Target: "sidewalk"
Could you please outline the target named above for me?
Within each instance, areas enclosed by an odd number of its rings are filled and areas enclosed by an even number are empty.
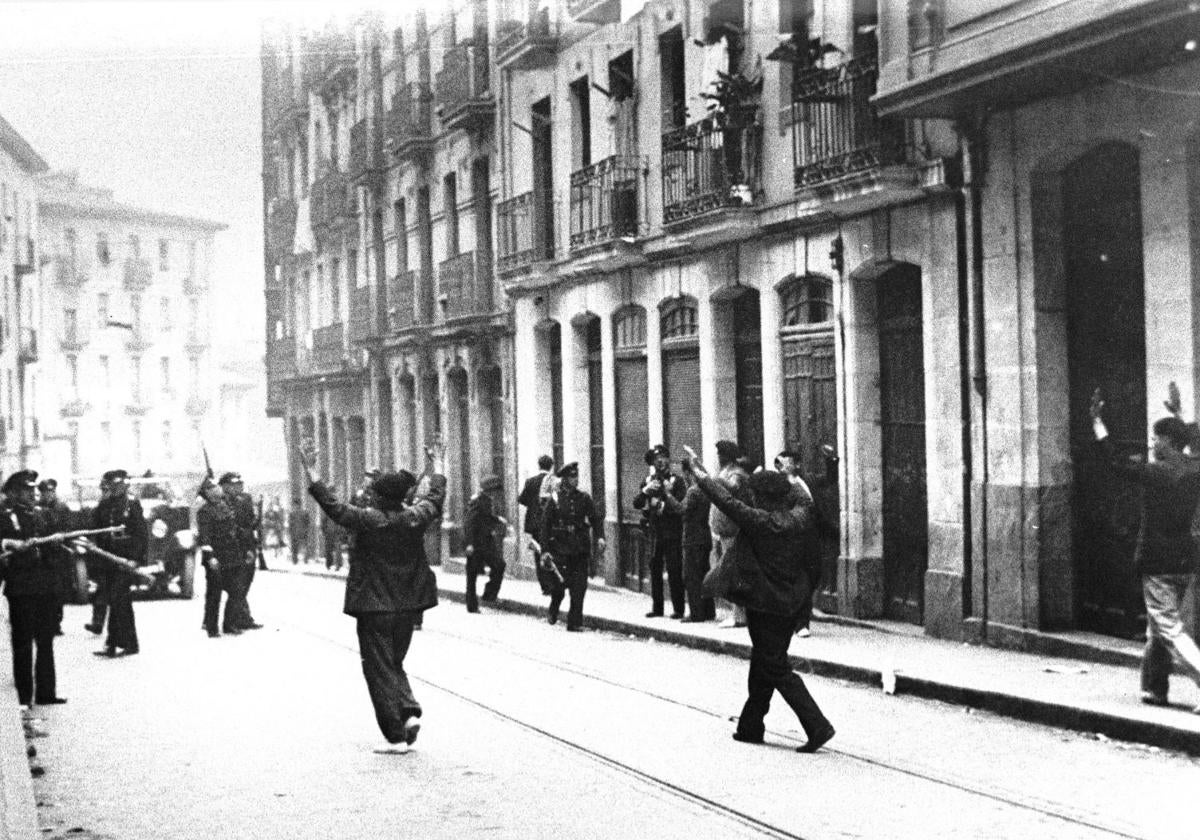
[[[795,638],[790,648],[798,671],[883,687],[894,678],[894,691],[993,712],[1001,715],[1200,755],[1200,716],[1189,713],[1200,701],[1200,690],[1186,677],[1176,675],[1172,681],[1172,708],[1154,708],[1139,702],[1139,679],[1131,644],[1098,653],[1100,662],[969,645],[924,636],[920,628],[895,623],[854,621],[819,615],[814,618],[811,638]],[[745,629],[720,629],[712,622],[693,624],[663,618],[645,619],[650,600],[646,595],[593,583],[585,599],[585,626],[748,659],[751,647]],[[505,579],[498,602],[483,607],[544,617],[548,600],[534,581]],[[443,608],[462,609],[465,581],[459,558],[452,558],[447,566],[435,567]],[[322,564],[275,564],[272,571],[345,578],[345,571],[327,571]],[[1086,645],[1074,645],[1085,656]]]
[[[0,602],[0,657],[4,669],[0,679],[5,698],[0,705],[0,840],[24,840],[41,836],[39,831],[22,713],[18,704],[11,666],[11,642],[8,630],[8,598],[2,598]]]

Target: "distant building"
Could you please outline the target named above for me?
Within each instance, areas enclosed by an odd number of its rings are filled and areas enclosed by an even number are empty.
[[[7,121],[0,117],[0,445],[0,470],[5,475],[27,465],[36,466],[43,431],[34,407],[42,384],[38,380],[37,364],[41,353],[39,330],[40,276],[39,270],[37,176],[48,169],[47,164]]]
[[[247,341],[240,344],[216,347],[216,376],[217,404],[212,415],[214,434],[207,443],[216,470],[237,469],[242,473],[248,485],[275,482],[285,477],[282,424],[266,418],[264,362],[260,345]]]
[[[73,173],[50,173],[38,178],[45,281],[41,298],[44,347],[54,351],[43,356],[37,414],[42,418],[42,468],[48,475],[93,477],[116,465],[138,473],[149,469],[159,474],[193,473],[202,470],[199,443],[206,419],[214,416],[217,388],[209,330],[215,313],[208,279],[213,237],[224,224],[131,206],[115,201],[111,190],[82,186]]]

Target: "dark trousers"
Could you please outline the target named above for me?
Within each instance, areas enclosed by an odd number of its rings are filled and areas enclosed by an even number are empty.
[[[685,592],[683,578],[682,544],[676,539],[668,539],[656,538],[650,564],[652,607],[653,612],[661,614],[664,610],[663,572],[665,567],[674,615],[683,615],[685,603]]]
[[[243,573],[242,604],[244,608],[244,622],[245,626],[255,623],[251,613],[248,601],[248,593],[253,583],[256,571],[256,558],[253,556],[248,556]]]
[[[45,702],[57,696],[55,664],[53,646],[55,634],[55,609],[59,599],[51,595],[28,595],[9,598],[13,672],[20,705],[28,705],[35,699],[35,681],[37,702]],[[36,644],[36,665],[33,649]]]
[[[498,556],[481,557],[477,554],[467,560],[466,567],[466,591],[465,596],[467,609],[473,612],[478,610],[477,578],[486,569],[489,573],[488,580],[484,587],[483,594],[483,601],[491,601],[496,599],[506,570],[506,562]]]
[[[103,631],[108,614],[108,597],[103,579],[98,582],[97,588],[92,597],[92,615],[91,624],[97,633]]]
[[[219,616],[222,593],[226,591],[220,570],[215,571],[205,568],[206,584],[203,625],[206,630],[211,633],[217,632],[219,628]],[[230,617],[229,612],[232,602],[232,598],[226,598],[226,624],[228,628]]]
[[[225,632],[242,629],[251,623],[246,595],[246,584],[248,577],[245,563],[237,559],[222,565],[220,574],[223,588],[228,594],[222,628]]]
[[[550,583],[551,591],[550,611],[557,614],[565,593],[570,593],[570,602],[567,623],[568,628],[582,627],[583,603],[587,588],[589,555],[569,555],[562,557],[555,555],[553,562],[563,579],[560,583],[556,577]]]
[[[778,691],[797,716],[804,731],[811,738],[828,729],[830,725],[799,675],[792,670],[788,655],[788,648],[798,624],[798,615],[782,616],[747,610],[747,620],[752,646],[748,683],[748,696],[740,716],[737,729],[739,733],[751,738],[761,738],[765,729],[764,722],[774,692]]]
[[[404,722],[410,716],[421,716],[422,710],[414,696],[403,665],[414,632],[414,621],[420,614],[396,612],[392,613],[368,613],[357,616],[357,632],[363,672],[378,724],[385,739],[391,743],[398,743],[405,739]]]
[[[131,590],[132,582],[127,575],[113,573],[110,577],[107,589],[110,610],[106,648],[119,648],[129,652],[137,652],[139,648],[135,622]]]
[[[713,599],[704,596],[702,590],[703,578],[710,568],[709,559],[711,552],[711,544],[688,545],[683,548],[683,576],[690,618],[697,621],[715,618],[715,607]]]

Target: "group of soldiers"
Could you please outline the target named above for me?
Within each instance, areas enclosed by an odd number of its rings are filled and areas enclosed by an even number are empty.
[[[206,575],[206,588],[203,621],[203,628],[212,639],[224,634],[231,635],[263,627],[252,616],[247,598],[261,557],[260,521],[252,497],[245,492],[242,476],[236,472],[225,472],[217,482],[208,476],[201,485],[199,493],[204,503],[197,513],[198,540]],[[226,596],[223,619],[219,621],[223,592]]]

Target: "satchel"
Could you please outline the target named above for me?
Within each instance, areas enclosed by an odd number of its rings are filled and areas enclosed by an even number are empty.
[[[739,605],[745,605],[752,595],[755,581],[758,575],[758,563],[752,546],[739,535],[717,561],[716,565],[707,572],[702,582],[702,592],[706,597],[722,598]]]

